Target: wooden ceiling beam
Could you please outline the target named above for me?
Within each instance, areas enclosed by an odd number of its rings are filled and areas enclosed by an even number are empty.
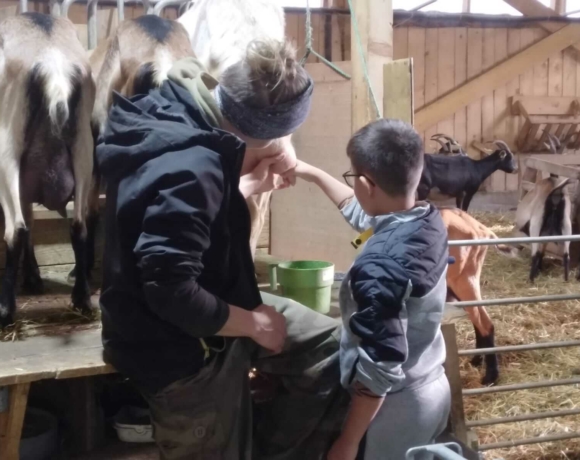
[[[480,75],[472,79],[463,85],[425,106],[415,113],[415,126],[418,132],[422,132],[441,120],[453,115],[456,111],[497,88],[530,68],[536,63],[541,62],[571,45],[580,41],[580,24],[572,23],[543,39],[539,41]]]

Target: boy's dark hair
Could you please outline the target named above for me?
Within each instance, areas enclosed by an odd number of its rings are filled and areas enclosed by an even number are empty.
[[[411,125],[400,120],[392,119],[381,119],[367,125],[356,132],[350,140],[347,147],[347,153],[358,173],[368,175],[371,180],[386,193],[391,196],[405,196],[414,192],[419,182],[424,160],[424,152],[421,138]]]

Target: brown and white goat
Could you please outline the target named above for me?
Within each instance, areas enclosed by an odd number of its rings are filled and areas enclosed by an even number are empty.
[[[281,42],[285,41],[285,21],[283,8],[280,3],[274,0],[199,0],[177,20],[187,29],[194,53],[208,71],[218,80],[226,69],[244,58],[249,44],[255,40],[273,40]],[[254,254],[268,213],[271,191],[247,198],[252,224],[250,244]],[[258,156],[262,158],[280,152],[286,152],[286,160],[277,172],[282,173],[285,166],[290,168],[296,160],[296,154],[291,142],[291,135],[272,142],[265,150],[261,150]]]
[[[32,204],[37,202],[66,216],[66,205],[74,194],[74,215],[71,230],[71,239],[75,256],[77,276],[72,293],[72,305],[83,312],[88,312],[91,306],[86,266],[86,227],[85,220],[88,196],[93,168],[93,140],[89,123],[95,95],[95,87],[86,53],[77,36],[76,29],[69,20],[36,13],[27,13],[5,19],[0,25],[0,203],[4,214],[6,251],[6,267],[0,295],[0,327],[13,323],[16,306],[15,288],[20,257],[24,253],[23,273],[25,290],[38,292],[43,287],[30,236],[32,224]]]
[[[455,246],[449,248],[450,256],[454,257],[455,262],[449,265],[447,274],[448,300],[473,301],[482,299],[480,281],[481,274],[487,252],[487,246]],[[466,212],[456,208],[441,208],[440,212],[448,232],[449,241],[458,240],[497,239],[495,233]],[[474,326],[477,348],[491,348],[495,347],[494,327],[491,319],[484,306],[464,308]],[[485,355],[486,373],[482,380],[485,385],[493,383],[499,378],[499,368],[496,354]],[[504,253],[513,254],[513,249],[507,246],[499,244],[495,247]],[[475,356],[472,360],[473,365],[481,365],[482,360],[481,356]]]
[[[151,89],[161,86],[174,62],[193,55],[187,32],[179,23],[153,15],[145,15],[134,19],[124,21],[118,28],[115,34],[99,45],[90,55],[90,63],[96,83],[96,98],[92,115],[92,127],[95,140],[104,130],[114,91],[126,97],[146,93]],[[88,222],[88,266],[91,270],[94,263],[95,235],[98,218],[99,193],[101,189],[101,180],[96,167],[90,196]]]
[[[569,179],[562,180],[558,176],[552,175],[536,183],[533,189],[526,194],[518,205],[516,213],[516,228],[528,236],[534,237],[543,236],[572,235],[572,210],[571,201],[566,187],[570,183]],[[532,261],[529,278],[532,283],[542,270],[542,262],[545,250],[547,244],[531,243]],[[563,255],[564,275],[565,280],[568,281],[569,273],[569,256],[570,240],[560,243],[564,249]]]

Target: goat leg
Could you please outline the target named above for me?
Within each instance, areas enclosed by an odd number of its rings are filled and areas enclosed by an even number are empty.
[[[19,228],[14,232],[14,236],[11,242],[6,244],[6,260],[5,271],[0,294],[0,329],[14,323],[14,316],[16,309],[15,288],[17,280],[18,271],[18,267],[22,250],[22,246],[24,239],[25,228]]]
[[[475,345],[476,349],[483,348],[482,340],[483,336],[482,335],[474,325],[475,339]],[[471,365],[475,367],[479,367],[482,363],[483,359],[482,355],[474,355],[472,359],[471,360]]]
[[[72,299],[73,307],[84,314],[89,314],[92,310],[90,295],[90,288],[88,283],[87,270],[87,247],[86,228],[83,222],[74,221],[71,227],[71,241],[75,257],[75,283],[72,292]]]
[[[529,281],[533,283],[535,279],[539,274],[541,269],[542,264],[543,254],[539,251],[537,251],[533,257],[532,260],[531,268],[530,272]]]
[[[474,196],[477,190],[473,192],[467,191],[469,192],[465,192],[465,194],[462,205],[461,209],[466,212],[467,212],[468,209],[472,199]]]
[[[486,371],[485,375],[482,380],[482,385],[490,385],[494,383],[498,380],[499,376],[499,369],[498,358],[496,354],[486,354],[485,357],[485,365]],[[487,336],[482,337],[482,348],[495,348],[495,334],[494,327],[492,324],[491,330]]]
[[[461,191],[456,197],[456,205],[458,209],[463,209],[463,204],[465,196],[465,192]]]
[[[569,279],[569,253],[565,253],[563,256],[564,276],[565,281],[567,282]]]
[[[35,256],[30,230],[28,228],[23,234],[23,240],[22,244],[23,248],[23,283],[22,287],[25,292],[29,294],[42,294],[44,291],[44,287],[37,260]]]

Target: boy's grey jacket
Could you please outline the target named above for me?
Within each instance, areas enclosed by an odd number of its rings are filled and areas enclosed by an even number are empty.
[[[440,327],[446,298],[446,274],[448,263],[447,231],[437,208],[427,203],[419,203],[412,210],[374,217],[366,215],[355,198],[340,210],[346,219],[359,233],[373,226],[374,232],[344,279],[340,292],[340,304],[344,327],[341,342],[341,379],[343,386],[348,387],[358,381],[379,396],[405,389],[416,388],[437,379],[443,372],[443,363],[445,359],[445,346]]]

